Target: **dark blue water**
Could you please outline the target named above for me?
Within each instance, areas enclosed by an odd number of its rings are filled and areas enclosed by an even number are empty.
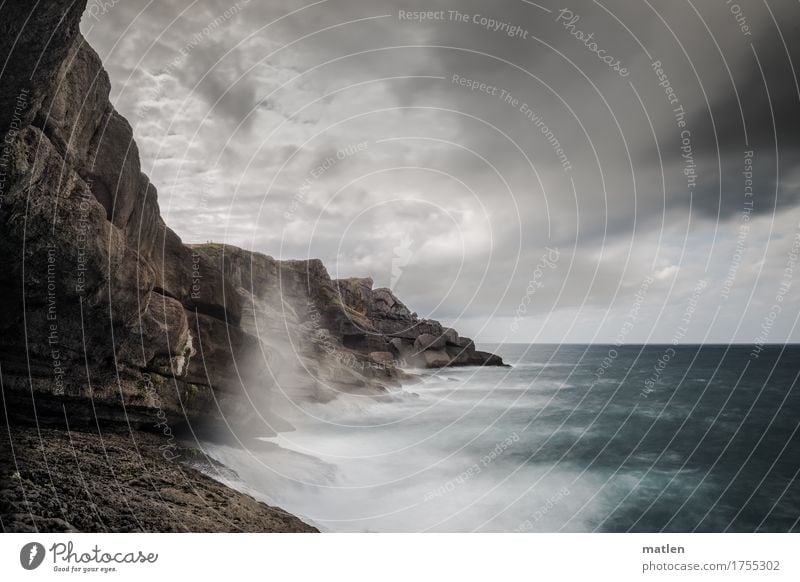
[[[507,345],[494,347],[514,368],[452,369],[425,373],[424,382],[396,390],[394,402],[341,401],[307,409],[315,418],[272,440],[282,448],[265,454],[218,448],[216,455],[238,471],[247,489],[332,531],[738,531],[800,531],[800,396],[796,385],[800,371],[800,347],[767,347],[755,358],[750,347],[592,346]]]
[[[617,488],[618,502],[594,527],[606,531],[797,531],[800,514],[800,433],[800,395],[796,389],[800,364],[800,347],[768,347],[754,358],[750,347],[705,346],[685,347],[656,346],[621,348],[610,346],[507,346],[501,351],[518,366],[513,380],[535,386],[538,380],[561,378],[565,385],[552,391],[553,400],[544,407],[527,409],[533,423],[545,423],[552,431],[550,438],[525,451],[514,451],[510,454],[519,461],[538,463],[568,463],[606,476]],[[527,422],[517,409],[510,414],[515,425]],[[620,484],[618,475],[627,476],[628,488]]]

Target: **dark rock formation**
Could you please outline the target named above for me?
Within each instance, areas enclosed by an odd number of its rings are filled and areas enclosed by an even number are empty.
[[[8,63],[2,79],[0,128],[2,132],[0,223],[3,229],[0,247],[5,263],[0,280],[0,292],[7,305],[0,318],[0,363],[11,416],[31,417],[37,411],[68,409],[74,423],[102,420],[153,428],[155,412],[164,411],[174,427],[191,423],[194,428],[217,424],[221,415],[240,411],[242,385],[250,375],[252,354],[260,350],[259,341],[239,328],[243,298],[208,257],[185,246],[161,218],[155,188],[141,171],[138,152],[129,123],[109,103],[110,82],[97,55],[79,34],[78,25],[85,1],[30,4],[15,3],[2,8],[2,60]]]
[[[315,532],[314,528],[281,509],[269,506],[232,489],[194,469],[189,465],[203,466],[210,475],[222,471],[225,478],[234,477],[196,451],[176,449],[171,456],[165,458],[162,440],[145,433],[124,434],[71,432],[68,437],[61,431],[22,426],[1,427],[0,435],[0,532]]]
[[[374,363],[373,353],[389,353],[395,356],[388,366],[404,364],[415,367],[438,367],[468,365],[504,365],[499,356],[476,350],[473,340],[460,337],[456,330],[442,326],[438,321],[420,319],[387,288],[373,289],[372,278],[355,278],[332,280],[321,261],[283,261],[228,245],[192,245],[193,249],[214,259],[229,281],[248,297],[244,304],[252,304],[254,299],[277,299],[292,308],[273,320],[285,325],[284,317],[299,316],[293,323],[305,321],[315,312],[320,315],[319,323],[336,343],[352,356],[360,359],[365,356]],[[306,298],[305,307],[296,298]]]
[[[0,377],[8,443],[0,447],[4,462],[0,480],[0,526],[6,531],[310,531],[300,520],[229,489],[176,462],[175,435],[236,440],[291,429],[291,417],[306,404],[317,405],[346,394],[392,399],[386,387],[409,377],[400,366],[500,365],[499,357],[476,351],[473,342],[434,321],[420,320],[387,289],[374,289],[371,279],[332,280],[320,260],[285,261],[223,245],[185,245],[161,218],[156,188],[142,172],[131,127],[109,102],[110,82],[100,60],[78,31],[86,0],[51,0],[37,3],[11,2],[0,7],[0,189],[0,299]]]
[[[129,124],[109,103],[110,82],[99,58],[77,29],[86,0],[53,0],[40,3],[8,3],[2,7],[0,58],[6,65],[0,85],[0,229],[0,254],[4,262],[0,282],[4,309],[0,315],[0,362],[6,406],[11,417],[68,420],[74,426],[107,422],[163,432],[187,426],[194,432],[213,428],[237,433],[247,427],[261,435],[286,428],[280,399],[324,401],[344,392],[382,396],[385,384],[403,379],[398,359],[412,366],[500,365],[499,357],[474,350],[474,343],[435,321],[420,320],[387,289],[373,289],[370,278],[332,281],[320,260],[284,261],[222,245],[186,246],[161,218],[155,187],[141,171],[138,150]]]
[[[395,357],[416,367],[427,367],[431,368],[466,365],[504,365],[499,356],[476,350],[473,340],[466,338],[461,338],[455,330],[443,326],[436,320],[420,319],[387,288],[372,289],[373,279],[340,279],[335,282],[344,307],[332,313],[333,329],[338,329],[345,343],[364,351],[391,352]]]

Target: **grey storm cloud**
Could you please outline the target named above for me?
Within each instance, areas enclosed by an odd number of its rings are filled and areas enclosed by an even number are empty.
[[[508,324],[525,300],[526,323],[512,341],[611,338],[643,279],[655,277],[647,298],[652,320],[635,339],[669,341],[671,328],[699,280],[708,280],[707,306],[690,337],[703,335],[717,306],[730,316],[711,333],[715,341],[747,341],[758,327],[782,274],[797,226],[793,211],[800,201],[800,97],[795,66],[800,60],[800,8],[794,3],[586,0],[557,4],[549,0],[423,2],[331,0],[303,3],[292,1],[175,0],[167,3],[130,0],[86,13],[82,29],[109,69],[116,106],[131,120],[142,151],[143,166],[156,184],[167,221],[188,241],[221,240],[285,258],[319,256],[337,276],[373,276],[379,284],[390,285],[420,314],[438,317],[486,340],[509,339]],[[559,248],[560,260],[531,295],[531,274],[547,248]],[[600,56],[627,70],[623,76]],[[724,285],[733,285],[733,292],[721,299]],[[788,326],[774,333],[797,336]]]

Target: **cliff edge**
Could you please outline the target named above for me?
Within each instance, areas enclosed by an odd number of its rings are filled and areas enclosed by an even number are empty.
[[[344,393],[384,396],[386,386],[406,378],[403,367],[437,367],[457,365],[503,365],[500,357],[477,351],[472,341],[434,321],[421,320],[387,289],[373,289],[371,279],[332,280],[320,260],[286,261],[224,245],[185,245],[160,216],[157,189],[142,172],[131,126],[109,102],[110,82],[99,58],[78,31],[85,1],[55,0],[30,6],[20,2],[3,6],[1,61],[5,63],[0,86],[0,221],[2,225],[0,291],[5,306],[0,316],[0,365],[6,409],[12,421],[69,422],[72,428],[107,423],[171,434],[180,430],[196,435],[240,437],[244,430],[263,435],[289,428],[279,399],[326,401]]]

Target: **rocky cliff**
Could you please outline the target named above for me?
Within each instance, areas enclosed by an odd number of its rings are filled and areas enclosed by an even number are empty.
[[[170,433],[177,429],[238,431],[247,425],[260,434],[288,427],[281,417],[281,399],[324,401],[345,392],[381,396],[385,385],[403,379],[402,367],[503,364],[497,356],[476,351],[472,341],[433,321],[419,319],[387,289],[374,289],[370,279],[331,280],[321,261],[282,261],[233,247],[218,245],[185,245],[160,217],[157,189],[142,172],[131,127],[109,102],[110,82],[100,60],[78,31],[85,0],[53,0],[33,5],[19,2],[2,7],[0,59],[5,64],[0,85],[0,255],[3,259],[0,287],[4,308],[0,314],[0,362],[6,408],[12,418],[68,419],[71,425],[116,422]]]

